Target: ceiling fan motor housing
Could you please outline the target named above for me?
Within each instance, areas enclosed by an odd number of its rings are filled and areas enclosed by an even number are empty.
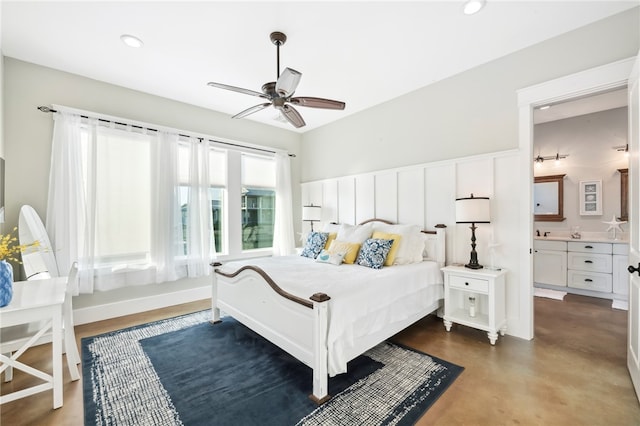
[[[272,32],[270,35],[270,39],[273,44],[277,46],[279,46],[284,45],[287,39],[286,35],[284,33],[280,32]]]
[[[278,96],[276,90],[275,91],[276,83],[277,82],[268,82],[263,85],[262,88],[263,93],[271,98],[274,98]]]

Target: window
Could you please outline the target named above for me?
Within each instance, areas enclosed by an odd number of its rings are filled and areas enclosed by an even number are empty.
[[[273,158],[243,154],[241,159],[242,179],[241,217],[242,223],[242,250],[248,250],[273,247],[273,237],[275,213],[275,162]]]
[[[107,118],[79,114],[77,110],[65,110],[55,112],[47,220],[64,263],[76,258],[82,268],[79,286],[82,293],[90,293],[96,290],[106,291],[123,286],[165,282],[187,277],[194,278],[210,275],[213,254],[221,254],[221,259],[270,254],[273,250],[275,214],[281,200],[276,198],[276,163],[280,164],[281,154],[257,154],[255,149],[236,144],[212,141],[206,138],[184,136],[174,129],[148,128],[143,124],[123,124]],[[289,188],[285,188],[284,195],[290,200]]]
[[[94,152],[89,149],[87,131],[82,136],[84,164],[92,157],[96,164],[95,173],[90,177],[85,166],[84,172],[85,182],[85,191],[92,193],[96,200],[95,223],[95,255],[99,264],[132,263],[148,263],[150,259],[150,229],[148,225],[151,212],[150,151],[151,137],[147,135],[113,128],[98,127]]]
[[[212,219],[215,248],[215,253],[219,254],[227,252],[226,247],[226,227],[224,219],[225,204],[224,200],[225,196],[227,176],[227,155],[226,151],[212,148],[208,149],[209,173],[209,196],[211,203],[211,219]],[[188,185],[190,172],[190,165],[191,159],[189,146],[185,144],[180,144],[178,152],[179,159],[178,170],[178,180],[180,183],[180,208],[182,231],[182,247],[180,254],[187,255],[187,240],[188,236],[187,219],[190,189]]]
[[[155,189],[153,179],[154,144],[159,142],[156,134],[118,126],[97,126],[94,149],[89,146],[89,129],[83,129],[83,152],[85,191],[96,196],[96,235],[94,243],[97,266],[128,267],[135,265],[152,265],[153,228],[150,224],[154,217],[152,194]],[[177,184],[175,196],[176,204],[174,208],[176,219],[175,228],[179,229],[172,252],[177,260],[188,255],[188,217],[193,180],[194,166],[202,152],[208,152],[208,172],[210,211],[215,254],[235,256],[241,251],[272,248],[275,214],[275,161],[273,157],[231,151],[215,146],[203,146],[181,139],[177,146],[176,174]],[[240,205],[236,204],[238,197],[233,197],[233,206],[227,203],[229,182],[233,182],[233,188],[241,188]],[[229,214],[240,218],[241,227],[231,231],[229,227]],[[229,153],[239,162],[240,167],[229,167]],[[238,242],[230,252],[229,239]],[[97,170],[92,177],[87,170]],[[87,166],[93,160],[94,168]]]

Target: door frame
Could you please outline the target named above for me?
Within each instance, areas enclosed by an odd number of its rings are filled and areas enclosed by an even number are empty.
[[[520,174],[522,201],[519,213],[521,223],[527,225],[521,227],[520,265],[519,280],[521,287],[519,293],[519,311],[525,337],[531,340],[534,336],[533,283],[533,230],[534,220],[532,207],[533,203],[533,110],[537,107],[626,86],[630,74],[636,57],[625,59],[518,90],[519,126]]]

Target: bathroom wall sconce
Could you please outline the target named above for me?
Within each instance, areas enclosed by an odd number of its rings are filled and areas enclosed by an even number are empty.
[[[629,155],[628,148],[628,144],[624,144],[626,145],[615,146],[611,149],[613,149],[619,152],[623,152],[627,157]]]
[[[557,165],[560,160],[568,157],[568,155],[561,155],[558,153],[554,156],[542,156],[538,155],[538,156],[534,158],[534,163],[538,166],[542,164],[545,160],[555,160]]]

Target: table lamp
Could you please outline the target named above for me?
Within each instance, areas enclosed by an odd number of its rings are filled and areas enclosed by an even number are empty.
[[[302,220],[310,222],[311,226],[311,232],[313,232],[313,221],[321,221],[322,217],[322,211],[321,206],[314,206],[311,202],[311,204],[307,206],[303,206],[302,215]]]
[[[477,228],[475,223],[490,223],[490,201],[488,197],[475,197],[472,193],[471,196],[466,198],[460,198],[456,199],[456,223],[471,223],[471,245],[472,249],[470,255],[470,262],[464,266],[471,269],[480,269],[484,267],[479,264],[477,259],[475,231]]]

